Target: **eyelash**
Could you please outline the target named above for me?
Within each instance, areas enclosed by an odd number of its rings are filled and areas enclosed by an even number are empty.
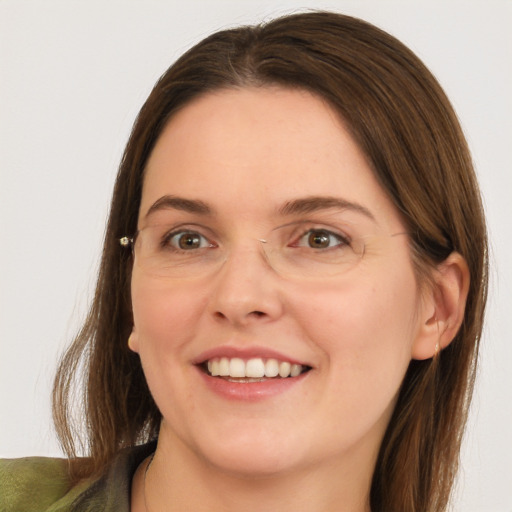
[[[293,247],[302,247],[299,245],[300,241],[309,236],[310,238],[312,235],[319,236],[325,236],[329,238],[334,238],[338,242],[335,246],[331,246],[318,249],[333,249],[340,246],[350,246],[350,239],[345,235],[340,234],[324,228],[311,228],[305,231],[297,238],[297,241],[290,245]]]
[[[203,240],[208,244],[204,247],[198,247],[198,249],[211,248],[217,247],[217,245],[213,243],[205,236],[199,232],[194,230],[181,229],[178,231],[173,231],[165,234],[162,238],[160,244],[161,248],[167,248],[176,251],[180,251],[187,252],[187,250],[176,246],[172,244],[173,239],[182,235],[188,235],[200,237]]]
[[[314,235],[319,236],[324,235],[330,239],[334,238],[338,242],[333,246],[329,245],[328,247],[315,248],[318,249],[333,249],[337,247],[351,246],[351,238],[344,234],[335,232],[329,229],[317,227],[306,229],[301,229],[298,235],[292,234],[291,238],[293,241],[286,246],[294,248],[306,247],[300,243],[305,237]],[[166,248],[174,251],[185,252],[190,251],[172,244],[172,240],[178,237],[177,243],[179,243],[179,237],[185,235],[196,236],[201,239],[200,246],[193,249],[215,248],[219,246],[213,242],[206,236],[195,230],[180,229],[175,231],[169,232],[162,236],[160,244],[161,248]],[[311,245],[310,248],[314,249]]]

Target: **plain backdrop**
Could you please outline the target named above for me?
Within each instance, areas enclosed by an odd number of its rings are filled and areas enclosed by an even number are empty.
[[[332,9],[363,18],[387,30],[411,47],[437,76],[453,102],[471,146],[484,197],[491,236],[492,271],[487,325],[482,343],[481,367],[462,457],[462,469],[452,510],[467,512],[512,512],[512,344],[508,330],[512,313],[512,120],[512,36],[512,2],[505,0],[460,1],[395,1],[377,0],[341,1],[276,0],[270,1],[212,0],[147,1],[0,0],[0,439],[0,456],[55,455],[61,454],[51,427],[49,394],[57,360],[84,317],[92,291],[113,182],[124,145],[137,112],[158,76],[185,50],[212,31],[229,26],[259,21],[302,8]]]

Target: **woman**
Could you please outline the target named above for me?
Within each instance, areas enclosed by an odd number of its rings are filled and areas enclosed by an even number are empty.
[[[71,462],[69,468],[60,461],[3,462],[2,492],[12,510],[56,505],[65,510],[204,510],[441,511],[447,507],[473,382],[485,301],[487,272],[485,223],[469,153],[455,115],[439,85],[418,59],[396,39],[363,21],[331,13],[307,13],[280,18],[265,25],[218,32],[196,45],[163,75],[140,112],[127,146],[115,187],[96,295],[86,324],[64,358],[55,383],[54,410],[58,432]],[[68,399],[77,372],[85,367],[84,399],[90,459],[77,459]]]

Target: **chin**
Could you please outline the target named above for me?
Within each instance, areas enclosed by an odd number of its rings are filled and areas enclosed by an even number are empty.
[[[250,454],[244,453],[240,453],[236,455],[232,452],[228,455],[222,458],[216,457],[209,462],[219,471],[241,479],[264,479],[271,478],[278,475],[283,475],[292,471],[295,467],[294,461],[289,460],[289,458],[277,456],[275,454],[261,453],[256,454],[252,450]]]
[[[283,436],[274,436],[274,440],[267,434],[259,439],[257,435],[239,436],[235,438],[227,438],[222,443],[218,441],[213,445],[199,447],[199,456],[205,459],[219,471],[243,478],[266,478],[292,471],[294,467],[301,466],[301,451],[289,442],[283,442]]]

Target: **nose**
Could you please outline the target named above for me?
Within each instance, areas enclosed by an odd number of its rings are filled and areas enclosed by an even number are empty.
[[[242,327],[255,323],[272,321],[280,317],[283,311],[283,304],[279,277],[270,266],[263,251],[259,251],[252,248],[246,248],[231,253],[214,278],[214,287],[210,302],[210,309],[216,320],[230,323],[235,326]]]

